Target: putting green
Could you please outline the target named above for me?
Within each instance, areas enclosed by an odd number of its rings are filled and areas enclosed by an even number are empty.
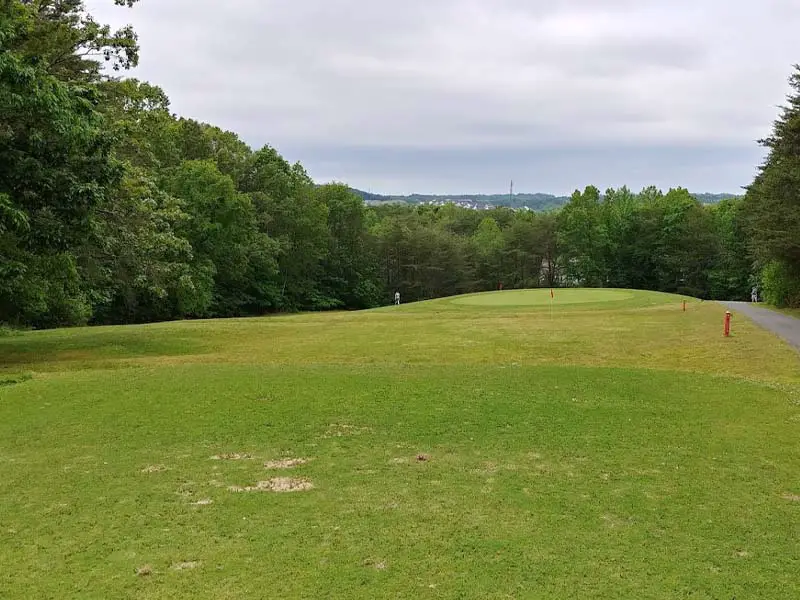
[[[533,290],[513,290],[472,295],[456,298],[452,302],[456,304],[479,306],[543,306],[551,303],[550,289],[535,289]],[[555,293],[555,297],[553,301],[555,305],[618,302],[622,302],[633,298],[634,293],[624,290],[596,289],[557,289]]]

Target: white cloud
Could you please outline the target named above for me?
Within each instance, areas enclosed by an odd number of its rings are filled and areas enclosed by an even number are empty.
[[[87,3],[96,16],[115,23],[132,21],[141,36],[142,61],[135,75],[162,86],[172,98],[176,112],[238,131],[249,143],[268,143],[298,152],[326,147],[331,154],[355,147],[448,149],[455,152],[487,148],[544,149],[562,147],[737,147],[750,156],[754,140],[766,134],[786,91],[786,77],[800,54],[800,4],[792,0],[727,1],[719,0],[406,0],[397,3],[383,0],[229,0],[223,5],[202,0],[142,0],[133,10],[114,8],[110,0],[93,0]],[[664,164],[677,186],[687,168]],[[732,171],[722,168],[718,186],[730,189]],[[360,172],[360,165],[340,166],[339,177]],[[747,184],[753,169],[741,174],[735,185]]]

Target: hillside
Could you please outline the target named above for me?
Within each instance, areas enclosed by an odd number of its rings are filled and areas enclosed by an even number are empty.
[[[375,310],[253,319],[185,321],[128,327],[58,329],[0,337],[0,560],[0,598],[144,598],[148,600],[294,598],[369,600],[376,598],[592,598],[800,598],[800,579],[796,574],[798,501],[800,357],[778,338],[737,315],[734,337],[721,336],[723,306],[684,297],[629,290],[539,290],[468,295]]]
[[[382,195],[351,188],[353,192],[361,197],[367,204],[374,205],[389,203],[420,204],[441,205],[451,203],[478,210],[484,210],[499,207],[506,207],[518,209],[525,208],[536,211],[545,211],[559,208],[569,202],[571,197],[540,193],[498,194],[491,195],[475,194],[435,195],[415,194],[394,196]],[[713,204],[726,199],[738,197],[736,195],[724,193],[719,194],[703,193],[691,194],[703,204]]]

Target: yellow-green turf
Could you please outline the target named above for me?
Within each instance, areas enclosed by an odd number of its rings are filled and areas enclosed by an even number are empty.
[[[449,301],[455,304],[475,306],[511,306],[515,307],[528,306],[556,305],[556,292],[544,289],[539,290],[508,290],[490,294],[482,293],[462,296]],[[624,290],[596,289],[592,290],[572,289],[559,289],[557,293],[559,306],[563,306],[575,304],[597,304],[612,303],[618,306],[636,297],[635,293]],[[650,300],[654,303],[674,301],[674,298],[664,297],[654,297]]]
[[[551,316],[548,289],[448,299],[371,311],[32,332],[0,337],[0,598],[365,598],[492,598],[725,599],[800,598],[800,356],[787,345],[744,319],[735,319],[733,338],[722,337],[724,307],[680,297],[632,291],[557,290]],[[234,491],[278,478],[314,486],[294,492]],[[271,462],[288,459],[309,459],[286,470]]]

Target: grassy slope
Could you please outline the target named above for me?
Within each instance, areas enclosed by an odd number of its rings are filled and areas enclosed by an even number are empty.
[[[766,306],[764,307],[798,318],[800,318],[800,308],[779,308],[772,306]]]
[[[0,564],[0,597],[162,598],[327,597],[731,598],[797,596],[799,515],[798,490],[800,357],[774,337],[741,320],[732,339],[721,338],[721,307],[692,301],[684,314],[676,297],[637,293],[617,303],[558,305],[551,319],[548,306],[470,306],[446,300],[361,313],[37,332],[0,339],[0,379],[21,381],[0,387]],[[276,475],[311,478],[315,489],[291,494],[231,494],[227,485],[249,485]],[[315,459],[289,472],[266,472],[263,461],[288,456]],[[254,460],[212,461],[209,456],[226,452],[252,453]],[[171,564],[198,560],[198,568],[174,571]],[[134,569],[150,564],[154,574],[137,578]],[[431,461],[417,462],[417,453],[429,453]]]

